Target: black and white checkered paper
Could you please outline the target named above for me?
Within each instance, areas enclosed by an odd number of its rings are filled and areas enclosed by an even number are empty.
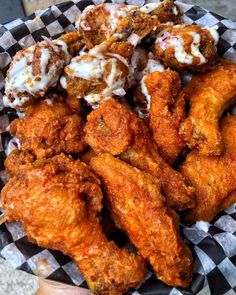
[[[181,225],[185,239],[191,248],[194,256],[194,274],[192,283],[189,289],[172,288],[157,280],[150,271],[145,283],[140,286],[135,290],[131,290],[128,294],[137,295],[141,294],[152,295],[179,295],[183,294],[214,295],[231,295],[236,294],[236,204],[219,214],[211,223],[199,222],[190,226]],[[1,105],[4,88],[4,76],[11,60],[17,51],[42,40],[42,36],[57,38],[61,33],[75,30],[74,24],[76,16],[87,6],[91,4],[101,4],[103,0],[84,0],[78,1],[74,0],[51,7],[43,11],[38,11],[29,17],[22,19],[18,19],[4,25],[0,25],[0,190],[8,178],[4,170],[5,150],[10,138],[7,128],[9,123],[19,115],[11,108],[5,108]],[[73,262],[58,251],[43,249],[32,243],[26,238],[23,228],[19,223],[6,223],[0,225],[0,255],[16,268],[45,278],[86,287],[86,283]],[[197,6],[176,2],[184,10],[184,21],[188,23],[194,23],[204,26],[218,26],[220,37],[218,48],[219,53],[222,57],[233,59],[236,63],[236,23],[222,17]],[[127,4],[143,5],[145,0],[126,0]],[[117,0],[116,2],[122,3],[124,0]]]

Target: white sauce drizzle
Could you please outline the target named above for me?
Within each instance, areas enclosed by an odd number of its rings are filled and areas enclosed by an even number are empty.
[[[160,32],[157,37],[155,43],[159,45],[163,51],[170,47],[174,47],[175,51],[175,58],[179,61],[177,62],[188,64],[192,64],[193,62],[194,57],[198,57],[199,59],[199,63],[197,64],[202,64],[206,62],[205,58],[199,50],[201,38],[200,34],[199,34],[195,32],[189,32],[189,33],[193,38],[193,40],[191,46],[191,53],[187,53],[184,48],[184,40],[181,36],[177,35],[172,35],[168,32],[166,32],[163,36],[163,32]]]
[[[151,97],[148,91],[145,83],[146,75],[150,73],[158,71],[159,72],[163,72],[165,69],[163,65],[157,60],[152,59],[152,54],[149,54],[149,58],[147,64],[145,68],[142,72],[143,78],[142,76],[141,85],[141,90],[143,94],[144,95],[145,95],[147,102],[147,110],[151,109],[150,108],[151,101]]]
[[[37,44],[39,47],[41,52],[40,65],[40,74],[33,76],[33,68],[34,54],[36,47],[36,45],[30,47],[23,51],[18,52],[14,57],[5,81],[5,95],[3,98],[4,105],[12,107],[20,107],[27,102],[30,98],[32,96],[36,98],[44,96],[48,89],[49,88],[55,86],[66,62],[69,62],[70,56],[67,49],[67,45],[62,40],[49,41],[45,40]],[[64,58],[56,60],[58,62],[49,65],[51,57],[55,52],[58,53],[63,52]],[[51,46],[51,42],[53,42],[53,46]]]
[[[82,14],[78,17],[76,22],[75,25],[77,30],[79,30],[80,26],[84,31],[90,31],[91,29],[91,27],[88,27],[86,24],[87,13],[92,9],[97,6],[93,5],[90,5],[88,6],[84,9]]]
[[[176,6],[173,6],[172,11],[174,15],[178,15],[178,10]]]
[[[138,80],[142,80],[144,76],[145,76],[150,73],[157,71],[162,72],[165,70],[164,66],[158,60],[154,60],[154,57],[152,53],[149,53],[148,58],[147,64],[146,64],[145,68],[141,71],[136,73],[135,78]]]
[[[144,95],[145,95],[147,102],[147,110],[151,109],[150,108],[151,101],[151,97],[148,91],[146,86],[145,81],[146,76],[145,75],[141,81],[141,90]]]
[[[121,71],[117,62],[118,60],[124,64],[129,69],[129,65],[125,58],[117,54],[104,52],[107,47],[103,44],[96,46],[92,49],[88,53],[81,56],[78,56],[72,59],[70,64],[65,68],[65,72],[70,76],[81,78],[86,80],[90,80],[105,81],[107,86],[101,93],[90,93],[84,96],[84,98],[90,105],[94,105],[110,97],[114,94],[122,96],[126,93],[124,89],[126,78]],[[60,80],[62,87],[66,89],[67,87],[66,79],[63,75]],[[107,67],[111,68],[109,72],[107,72]],[[80,95],[76,98],[82,98]]]
[[[109,21],[110,29],[113,31],[117,30],[115,29],[119,26],[121,18],[125,18],[128,16],[128,12],[138,7],[132,5],[116,4],[108,3],[110,4],[106,4],[105,7],[106,11],[109,12]]]
[[[219,40],[219,34],[217,30],[218,28],[218,26],[215,26],[211,27],[205,27],[204,29],[208,30],[213,38],[215,42],[215,44],[216,46]]]
[[[146,66],[144,70],[144,74],[146,72],[147,74],[150,73],[157,71],[162,72],[166,69],[164,67],[158,60],[150,59],[149,59]]]
[[[159,7],[161,3],[150,3],[148,4],[147,4],[143,6],[139,9],[140,11],[148,14],[150,13]]]

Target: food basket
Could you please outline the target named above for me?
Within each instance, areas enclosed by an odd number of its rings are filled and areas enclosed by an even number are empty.
[[[198,222],[188,226],[181,224],[181,229],[184,237],[193,252],[194,262],[194,275],[189,289],[173,288],[157,280],[150,270],[145,283],[130,291],[129,294],[158,295],[204,294],[221,295],[231,295],[236,294],[236,203],[229,208],[221,212],[211,223],[203,222]],[[56,38],[65,32],[75,31],[74,23],[77,15],[88,5],[104,3],[100,0],[84,0],[78,1],[74,0],[56,5],[43,10],[37,11],[31,16],[21,19],[17,19],[4,25],[0,25],[0,190],[8,179],[4,168],[4,160],[6,156],[8,143],[11,137],[8,131],[8,127],[11,121],[21,115],[12,109],[3,107],[2,98],[4,91],[4,76],[13,56],[19,50],[42,40],[42,36]],[[11,223],[5,222],[0,225],[0,256],[7,260],[13,267],[44,278],[80,286],[86,288],[86,283],[76,266],[70,259],[59,252],[41,248],[28,240],[21,225],[17,223]],[[236,63],[236,23],[198,6],[190,5],[175,1],[184,11],[184,21],[188,23],[195,23],[202,26],[218,26],[219,37],[218,52],[220,56],[231,59]],[[124,3],[135,5],[143,5],[150,2],[159,2],[157,1],[129,0]],[[123,0],[117,0],[116,3],[123,3]]]

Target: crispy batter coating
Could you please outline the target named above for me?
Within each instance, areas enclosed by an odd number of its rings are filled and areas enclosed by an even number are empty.
[[[115,39],[111,39],[93,48],[89,52],[77,57],[73,58],[68,66],[65,67],[63,75],[61,79],[61,84],[66,90],[69,96],[78,99],[83,98],[91,105],[97,104],[113,94],[124,95],[128,85],[129,64],[133,53],[133,46],[128,42],[116,42]]]
[[[10,132],[16,135],[22,145],[22,150],[27,151],[38,158],[44,158],[51,157],[62,152],[67,154],[80,152],[84,150],[87,145],[84,140],[84,135],[83,128],[84,124],[80,116],[76,113],[64,102],[60,100],[60,97],[53,97],[52,99],[46,100],[41,100],[36,102],[27,108],[25,117],[22,119],[15,119],[10,126]]]
[[[236,99],[236,65],[231,62],[226,60],[223,60],[207,73],[194,76],[190,82],[183,90],[181,94],[185,100],[189,101],[190,106],[190,110],[187,118],[181,126],[180,132],[187,144],[191,148],[197,148],[201,154],[212,156],[221,154],[223,150],[223,146],[222,139],[218,124],[220,118],[225,109],[235,103]]]
[[[17,174],[24,169],[25,166],[27,166],[27,164],[33,163],[36,159],[36,157],[26,151],[15,149],[9,154],[4,162],[4,165],[6,169],[10,176],[13,176]]]
[[[146,269],[144,259],[137,254],[131,254],[125,249],[120,249],[112,242],[107,240],[101,229],[99,214],[102,208],[102,193],[99,186],[100,182],[97,177],[88,166],[78,160],[74,161],[69,157],[62,154],[50,159],[36,161],[34,164],[29,164],[28,168],[18,174],[14,177],[6,184],[1,193],[2,197],[4,210],[8,220],[13,220],[20,221],[23,225],[28,236],[40,246],[61,251],[65,254],[69,256],[75,261],[86,280],[91,290],[95,294],[120,295],[126,292],[130,287],[134,287],[138,284],[143,281]]]
[[[100,153],[108,152],[113,155],[118,155],[121,159],[138,168],[151,174],[159,179],[162,191],[169,205],[180,210],[193,207],[194,205],[193,188],[186,185],[184,177],[178,172],[174,170],[162,159],[158,153],[154,142],[149,135],[148,130],[144,122],[137,117],[128,107],[120,104],[113,99],[109,99],[100,105],[98,109],[94,110],[88,115],[85,127],[85,141],[93,148],[95,152]]]
[[[170,25],[164,26],[164,29],[158,33],[153,49],[153,52],[156,59],[161,61],[165,66],[178,71],[190,70],[195,71],[200,71],[205,70],[208,65],[216,58],[217,53],[217,49],[216,44],[218,41],[218,34],[216,30],[212,29],[202,28],[197,25],[181,24],[183,25]]]
[[[61,35],[59,39],[63,41],[67,44],[69,51],[72,56],[75,56],[76,53],[80,51],[85,44],[82,35],[80,34],[81,33],[77,31],[75,32],[69,32],[65,34]]]
[[[149,126],[161,156],[170,164],[175,162],[186,144],[179,134],[180,125],[185,117],[185,102],[182,96],[177,100],[177,95],[180,89],[181,83],[180,77],[177,73],[170,70],[166,70],[163,72],[156,71],[145,76],[143,83],[145,84],[147,91],[151,98],[149,124]]]
[[[213,219],[219,211],[232,205],[236,200],[236,120],[236,116],[229,116],[222,119],[221,124],[221,131],[225,148],[225,150],[221,156],[210,157],[202,155],[197,151],[191,152],[187,157],[183,165],[181,170],[188,181],[196,190],[196,207],[188,211],[186,218],[189,221],[193,221],[202,220],[209,221]]]
[[[118,159],[115,158],[109,154],[103,154],[91,159],[91,165],[103,182],[107,193],[107,197],[112,214],[119,227],[125,231],[128,235],[133,244],[137,247],[142,256],[147,259],[153,268],[158,278],[169,285],[176,286],[187,287],[191,281],[192,273],[192,259],[190,251],[181,239],[178,227],[178,215],[171,209],[166,206],[164,197],[160,194],[160,188],[157,179],[148,174],[144,174],[139,170]]]
[[[95,46],[103,42],[109,38],[116,34],[120,36],[122,40],[126,40],[132,33],[138,35],[140,40],[152,31],[157,22],[156,16],[151,16],[151,15],[141,11],[140,7],[121,4],[107,3],[96,6],[92,5],[87,7],[79,17],[76,23],[77,28],[85,40],[86,46],[90,49]]]

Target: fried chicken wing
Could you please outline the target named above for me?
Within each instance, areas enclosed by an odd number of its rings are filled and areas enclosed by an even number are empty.
[[[236,65],[231,62],[226,60],[222,61],[215,66],[209,71],[203,74],[196,75],[184,89],[181,94],[185,100],[189,101],[190,109],[188,116],[181,126],[180,130],[181,134],[189,147],[192,148],[197,148],[201,154],[212,156],[221,154],[223,150],[223,146],[222,139],[218,124],[220,118],[225,109],[235,103],[236,99]]]
[[[101,104],[99,108],[93,111],[88,115],[85,127],[85,139],[95,152],[100,153],[108,152],[114,155],[118,155],[121,159],[138,168],[151,174],[159,179],[161,183],[161,189],[169,205],[180,210],[190,208],[194,205],[193,188],[186,185],[184,177],[178,172],[172,169],[159,155],[156,147],[149,134],[144,122],[137,117],[128,107],[120,104],[113,99],[109,99]]]
[[[65,88],[70,97],[83,98],[91,105],[95,105],[114,94],[121,96],[125,95],[125,90],[128,85],[129,65],[133,51],[133,46],[128,42],[118,42],[109,40],[97,46],[81,56],[74,57],[69,65],[65,67],[63,76],[60,81],[63,88]]]
[[[49,99],[43,100],[39,100],[27,108],[25,117],[21,119],[15,119],[10,126],[10,132],[16,135],[21,142],[23,151],[27,151],[39,158],[51,157],[62,152],[68,154],[82,152],[87,146],[84,140],[84,135],[83,128],[84,124],[79,115],[75,112],[64,102],[57,96],[53,96]]]
[[[108,154],[103,154],[91,159],[91,166],[100,177],[105,186],[108,202],[114,219],[120,228],[126,232],[132,242],[137,248],[143,257],[147,259],[153,268],[158,278],[169,285],[187,287],[192,277],[192,260],[191,253],[180,237],[178,226],[178,215],[171,209],[166,206],[164,197],[161,195],[159,186],[156,179],[150,175],[143,173],[137,169]]]
[[[180,125],[185,116],[185,102],[183,98],[177,99],[177,96],[180,89],[181,83],[180,77],[177,73],[170,70],[166,70],[162,72],[156,71],[145,76],[142,81],[142,86],[145,88],[146,92],[150,98],[150,105],[149,126],[161,156],[170,164],[175,162],[185,146],[185,142],[181,137],[179,133]]]
[[[236,201],[236,173],[235,175],[236,167],[236,116],[229,116],[222,119],[221,124],[221,131],[225,148],[225,150],[222,155],[213,157],[205,156],[196,151],[191,152],[187,157],[181,169],[183,174],[191,185],[196,188],[196,205],[194,209],[189,210],[186,217],[187,221],[193,221],[202,220],[209,221],[213,219],[219,211],[228,207]]]
[[[17,53],[14,57],[6,76],[5,83],[5,95],[3,98],[4,105],[14,108],[23,108],[31,104],[36,98],[44,97],[47,91],[52,87],[56,86],[57,83],[65,65],[69,63],[70,59],[70,55],[68,51],[68,48],[65,42],[61,40],[51,40],[45,37],[45,40],[34,45],[26,49],[17,52]]]
[[[195,71],[204,70],[208,64],[209,64],[216,58],[217,50],[216,45],[218,41],[218,35],[217,31],[213,28],[202,28],[197,25],[182,24],[180,25],[170,25],[164,26],[164,29],[159,32],[156,38],[153,50],[156,59],[161,61],[165,66],[178,71],[190,70]]]
[[[129,253],[126,249],[119,249],[112,241],[108,241],[102,231],[100,223],[100,212],[102,208],[102,193],[99,185],[100,181],[88,166],[78,160],[74,161],[69,157],[62,154],[50,159],[37,161],[33,164],[29,164],[28,167],[14,177],[6,184],[1,193],[4,211],[9,221],[20,221],[23,225],[29,238],[40,246],[61,251],[66,255],[70,256],[76,263],[81,272],[85,278],[93,294],[110,295],[124,294],[130,287],[134,287],[144,280],[146,270],[145,263],[142,257],[138,254]]]

